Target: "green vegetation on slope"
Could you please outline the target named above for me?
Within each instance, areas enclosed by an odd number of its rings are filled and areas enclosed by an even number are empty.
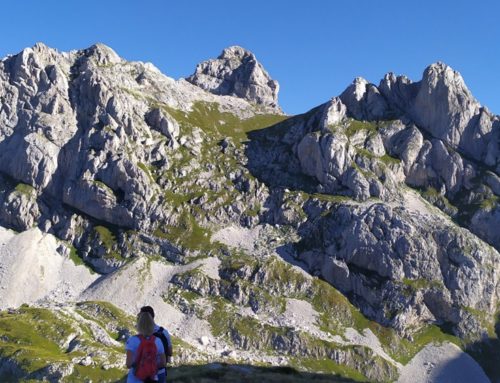
[[[32,196],[35,192],[35,189],[30,185],[22,183],[20,183],[16,185],[15,190],[17,192],[28,196]]]
[[[213,139],[217,141],[226,137],[231,137],[237,145],[241,144],[246,138],[247,133],[254,130],[266,128],[284,120],[287,116],[272,114],[259,114],[247,119],[241,119],[233,114],[228,112],[220,112],[218,103],[195,102],[191,112],[187,113],[174,109],[165,105],[157,104],[155,105],[163,109],[171,115],[177,120],[181,127],[188,130],[194,127],[199,127]]]
[[[123,259],[120,252],[117,248],[117,243],[115,235],[111,231],[110,229],[104,226],[99,225],[94,227],[94,233],[102,244],[105,250],[105,257],[110,258],[122,260]]]
[[[169,381],[176,383],[192,383],[196,382],[211,383],[232,383],[236,382],[255,383],[307,383],[311,382],[320,383],[345,383],[359,381],[367,381],[366,379],[354,380],[330,373],[338,372],[332,368],[329,374],[315,372],[301,372],[289,367],[258,366],[246,365],[234,365],[223,363],[212,363],[206,365],[186,366],[182,366],[174,368],[169,371]],[[303,365],[307,365],[309,360],[304,360]]]
[[[65,366],[73,366],[73,361],[86,357],[91,349],[99,351],[100,357],[93,358],[97,365],[85,367],[76,367],[68,376],[60,380],[67,382],[76,382],[93,377],[100,377],[99,381],[115,381],[124,375],[124,370],[112,367],[103,370],[103,363],[112,363],[119,360],[123,352],[104,345],[94,339],[90,330],[85,324],[79,322],[60,311],[52,311],[48,309],[23,306],[17,310],[0,312],[0,359],[9,360],[15,363],[21,376],[10,376],[0,377],[4,379],[11,379],[36,380],[50,375],[49,366],[60,366],[61,370],[65,370]],[[71,348],[71,344],[80,346]]]

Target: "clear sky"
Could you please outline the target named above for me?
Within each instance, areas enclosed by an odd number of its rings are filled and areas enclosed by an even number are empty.
[[[175,78],[189,76],[199,62],[219,55],[223,48],[230,45],[240,45],[252,51],[281,86],[279,101],[286,112],[292,114],[301,113],[341,93],[357,75],[377,84],[386,72],[405,74],[417,82],[427,65],[441,60],[460,72],[476,98],[496,114],[500,114],[500,0],[347,0],[343,1],[329,0],[199,0],[23,0],[2,2],[0,17],[0,57],[15,53],[39,41],[62,51],[87,47],[97,42],[105,43],[127,60],[151,61],[166,74]]]

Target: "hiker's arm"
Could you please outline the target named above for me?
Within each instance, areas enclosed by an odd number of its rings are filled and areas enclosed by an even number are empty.
[[[133,355],[132,351],[128,350],[127,349],[126,358],[126,367],[130,369],[131,368],[132,368],[134,364]]]
[[[166,354],[169,358],[170,357],[173,355],[173,349],[171,344],[167,347]]]
[[[158,364],[158,368],[162,368],[166,367],[166,357],[164,353],[163,353],[161,354],[160,355],[160,356]]]

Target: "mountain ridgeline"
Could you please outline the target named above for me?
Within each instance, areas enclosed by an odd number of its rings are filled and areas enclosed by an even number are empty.
[[[175,337],[179,363],[222,362],[295,367],[295,380],[306,379],[304,371],[329,373],[332,381],[404,381],[417,353],[434,341],[457,345],[477,360],[491,380],[500,379],[496,355],[500,265],[500,120],[472,96],[459,73],[441,62],[428,66],[419,82],[389,73],[376,85],[357,77],[342,94],[301,115],[286,116],[278,104],[278,86],[251,52],[236,46],[225,49],[219,57],[199,64],[191,77],[174,81],[149,63],[127,62],[103,44],[64,54],[40,43],[0,62],[0,310],[0,333],[0,377],[76,381],[83,379],[112,380],[124,374],[120,343],[134,330],[132,317],[143,304],[152,303]],[[27,328],[35,324],[49,335],[35,341],[16,330],[15,318]]]

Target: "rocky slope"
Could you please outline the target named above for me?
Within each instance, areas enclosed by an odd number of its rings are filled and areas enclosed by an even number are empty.
[[[493,380],[500,377],[490,350],[496,345],[500,241],[495,228],[500,216],[500,121],[472,97],[460,75],[441,62],[428,67],[418,83],[388,73],[378,86],[358,77],[342,94],[304,114],[290,117],[283,115],[277,101],[278,86],[251,52],[239,47],[226,48],[218,58],[201,63],[187,80],[174,80],[161,74],[152,64],[124,61],[112,49],[99,44],[84,50],[63,53],[39,44],[0,61],[0,226],[7,228],[0,231],[0,309],[8,310],[0,313],[0,376],[35,379],[41,376],[72,381],[93,376],[111,380],[122,374],[120,342],[132,331],[131,318],[142,304],[152,304],[175,335],[181,363],[211,361],[292,366],[302,370],[329,372],[334,379],[389,381],[410,375],[404,364],[418,369],[434,350],[430,342],[453,341],[474,356]],[[11,323],[20,314],[28,327],[40,317],[40,326],[68,328],[66,332],[33,341],[20,335]],[[50,357],[43,354],[45,340],[53,352]],[[449,359],[442,363],[434,374],[442,374]]]

